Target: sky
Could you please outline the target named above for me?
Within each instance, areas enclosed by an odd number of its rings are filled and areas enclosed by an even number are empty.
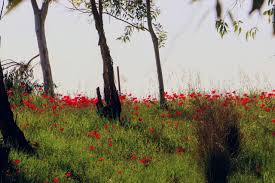
[[[255,40],[246,41],[243,33],[239,37],[232,31],[222,39],[215,30],[215,22],[214,1],[210,0],[199,3],[190,4],[190,0],[168,0],[158,0],[157,4],[161,10],[159,20],[169,35],[164,48],[160,48],[162,67],[164,78],[165,90],[169,92],[175,92],[186,91],[190,89],[207,90],[215,89],[224,90],[267,90],[275,88],[275,40],[272,36],[271,26],[266,17],[261,16],[256,12],[250,17],[245,16],[251,5],[246,0],[241,11],[236,6],[232,10],[237,18],[244,21],[243,29],[249,29],[257,25],[259,30]],[[58,85],[58,92],[65,94],[71,94],[82,93],[88,95],[95,95],[95,87],[103,87],[102,68],[102,61],[98,44],[98,37],[92,17],[67,9],[65,1],[60,1],[51,4],[46,21],[46,35],[54,82]],[[124,24],[105,16],[105,31],[115,67],[120,66],[122,92],[132,93],[137,96],[157,95],[158,86],[153,48],[150,36],[147,32],[135,32],[130,43],[123,43],[115,39],[123,32]],[[0,54],[0,59],[12,59],[18,61],[26,61],[38,53],[38,49],[34,27],[34,18],[30,1],[26,0],[23,4],[2,19],[0,23],[0,32],[2,39]],[[42,77],[40,65],[36,65],[35,70],[35,77],[42,82]],[[233,7],[232,1],[225,0],[225,10]]]

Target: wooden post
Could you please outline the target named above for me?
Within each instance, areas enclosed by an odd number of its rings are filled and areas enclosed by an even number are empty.
[[[118,85],[119,91],[119,95],[121,95],[121,91],[120,78],[119,70],[119,66],[117,66],[117,71]]]

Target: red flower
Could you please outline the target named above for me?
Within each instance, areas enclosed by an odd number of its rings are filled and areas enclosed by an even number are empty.
[[[134,155],[129,159],[133,160],[138,158],[138,156]]]
[[[145,157],[141,159],[140,158],[139,162],[144,165],[146,166],[150,165],[149,164],[152,160],[152,158],[150,157]]]
[[[182,147],[177,147],[176,149],[176,153],[179,154],[186,152],[184,151],[186,150]]]
[[[109,126],[110,125],[106,124],[104,126],[105,129],[109,128]]]
[[[18,159],[17,159],[12,162],[16,165],[18,165],[22,162]]]
[[[113,146],[112,138],[107,139],[109,140],[109,145],[108,143],[109,147],[111,147]]]
[[[143,119],[140,117],[139,116],[138,121],[142,122]]]
[[[155,131],[155,129],[154,128],[150,128],[149,130],[152,135]]]
[[[88,133],[88,137],[93,137],[97,139],[100,139],[100,135],[97,130],[94,130]]]
[[[13,91],[12,90],[8,90],[7,93],[8,97],[9,96],[13,94]]]
[[[68,177],[72,176],[71,175],[71,172],[67,171],[69,172],[66,172],[65,176]]]
[[[275,130],[273,133],[272,131],[272,136],[275,136]]]
[[[275,123],[275,119],[272,119],[272,123]]]
[[[96,147],[94,146],[90,146],[89,149],[91,150],[95,150]]]
[[[53,178],[53,182],[56,182],[54,183],[59,182],[59,178]]]
[[[104,161],[104,158],[102,157],[97,160],[101,161]]]

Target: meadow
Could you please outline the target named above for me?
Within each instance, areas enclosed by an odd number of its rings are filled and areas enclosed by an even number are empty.
[[[211,145],[207,143],[203,144],[208,137],[212,139],[211,143],[217,143],[212,138],[222,139],[223,134],[219,134],[213,129],[216,125],[207,127],[206,123],[209,113],[202,112],[199,107],[203,103],[210,107],[211,111],[223,113],[227,110],[227,115],[222,116],[218,115],[214,117],[222,129],[226,126],[225,122],[231,114],[238,114],[235,122],[240,132],[239,138],[240,142],[237,155],[230,157],[230,170],[227,178],[230,183],[264,182],[269,183],[275,183],[275,90],[264,92],[239,93],[233,92],[220,93],[214,90],[210,93],[200,92],[164,94],[170,106],[168,110],[160,109],[157,99],[150,96],[139,99],[129,94],[121,95],[122,113],[120,121],[112,121],[99,116],[95,107],[97,99],[79,95],[73,97],[60,95],[55,98],[48,97],[41,92],[34,94],[18,97],[9,91],[9,96],[16,121],[18,125],[37,152],[32,156],[12,150],[9,157],[14,168],[6,173],[7,177],[6,182],[31,182],[35,183],[60,182],[68,183],[79,182],[89,183],[98,182],[138,182],[153,183],[170,182],[197,183],[206,181],[206,170],[209,165],[202,156],[210,149]],[[227,104],[233,108],[226,108]]]

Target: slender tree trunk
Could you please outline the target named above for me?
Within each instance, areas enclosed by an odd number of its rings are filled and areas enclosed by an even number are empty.
[[[50,96],[54,97],[54,86],[51,69],[49,58],[47,45],[45,33],[45,21],[47,14],[49,4],[49,0],[44,0],[41,10],[40,8],[39,10],[36,0],[31,0],[32,5],[34,13],[35,21],[35,28],[37,39],[39,49],[40,59],[43,76],[44,86],[44,92]]]
[[[30,153],[34,153],[34,150],[26,139],[22,131],[19,129],[14,120],[13,113],[10,107],[10,103],[9,103],[7,94],[5,88],[3,78],[3,73],[1,63],[0,66],[0,130],[2,134],[3,138],[4,144],[9,145],[23,151]]]
[[[159,90],[160,104],[161,108],[167,108],[167,105],[164,94],[164,85],[162,71],[160,57],[159,49],[159,45],[158,38],[155,33],[152,25],[151,8],[151,0],[146,0],[147,14],[147,19],[148,27],[152,40],[155,54],[155,58],[156,62],[158,79],[159,85]]]
[[[99,0],[98,7],[98,9],[95,0],[90,0],[91,5],[92,7],[92,11],[94,18],[95,22],[95,26],[98,32],[99,38],[98,46],[99,45],[100,46],[101,54],[103,62],[103,69],[104,91],[104,99],[106,103],[105,112],[103,111],[103,115],[106,112],[110,114],[108,114],[104,115],[114,119],[120,119],[121,107],[120,101],[119,99],[117,90],[115,84],[114,77],[113,62],[111,57],[109,48],[107,43],[103,25],[102,10],[102,0]]]

